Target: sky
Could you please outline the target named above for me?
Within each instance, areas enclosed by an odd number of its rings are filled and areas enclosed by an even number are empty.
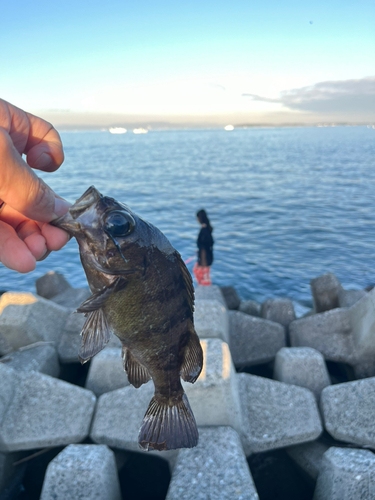
[[[268,0],[255,2],[239,0],[225,1],[125,1],[15,1],[2,3],[0,19],[0,97],[26,110],[45,117],[60,126],[105,126],[131,123],[189,125],[313,123],[328,121],[358,123],[375,122],[375,2],[371,0],[316,0],[312,2]]]

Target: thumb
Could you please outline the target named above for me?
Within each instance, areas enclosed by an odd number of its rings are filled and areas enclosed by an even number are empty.
[[[14,146],[12,141],[8,134],[4,129],[0,128],[0,199],[17,211],[29,218],[41,222],[48,222],[66,213],[70,205],[64,200],[58,198],[49,186],[35,174],[35,173],[24,161]]]

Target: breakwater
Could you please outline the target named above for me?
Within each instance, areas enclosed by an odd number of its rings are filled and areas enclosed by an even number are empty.
[[[145,453],[139,450],[137,441],[139,427],[153,390],[151,381],[137,390],[129,385],[123,370],[119,340],[114,336],[105,349],[82,367],[78,361],[79,335],[85,318],[72,312],[90,293],[87,288],[73,288],[61,274],[51,272],[37,280],[35,293],[4,293],[0,300],[0,497],[31,499],[96,498],[158,498],[267,500],[271,498],[329,500],[343,497],[343,491],[349,492],[352,498],[372,498],[375,494],[372,473],[375,465],[373,416],[375,408],[375,364],[374,357],[375,290],[345,290],[333,273],[320,276],[311,281],[312,308],[297,320],[292,301],[285,297],[256,301],[241,301],[233,287],[197,287],[196,292],[195,323],[205,356],[203,371],[194,385],[184,385],[200,431],[199,446],[190,450]]]

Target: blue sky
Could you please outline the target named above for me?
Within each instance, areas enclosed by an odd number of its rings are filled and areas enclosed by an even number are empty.
[[[288,107],[286,100],[279,100],[280,92],[301,89],[323,82],[336,82],[355,80],[361,93],[361,79],[375,76],[375,2],[371,1],[317,1],[308,3],[299,1],[242,1],[132,2],[100,1],[30,2],[16,0],[2,5],[0,21],[0,96],[19,106],[35,112],[84,112],[154,117],[213,117],[233,118],[292,115],[296,117],[311,115],[313,111]],[[320,105],[316,118],[323,116]],[[356,114],[351,105],[351,117]],[[327,95],[332,95],[332,84]]]

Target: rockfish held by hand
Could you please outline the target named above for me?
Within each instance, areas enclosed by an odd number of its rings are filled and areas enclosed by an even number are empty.
[[[124,366],[130,383],[137,388],[152,378],[155,388],[155,392],[144,417],[139,435],[139,445],[146,450],[164,450],[195,447],[198,441],[198,433],[196,423],[180,379],[194,383],[201,372],[203,361],[203,353],[193,324],[194,294],[192,279],[179,254],[159,230],[131,211],[129,207],[99,193],[94,187],[90,187],[64,215],[51,223],[65,230],[77,239],[81,260],[92,294],[77,310],[88,317],[82,331],[82,343],[79,356],[83,364],[104,348],[113,332],[121,341]]]

